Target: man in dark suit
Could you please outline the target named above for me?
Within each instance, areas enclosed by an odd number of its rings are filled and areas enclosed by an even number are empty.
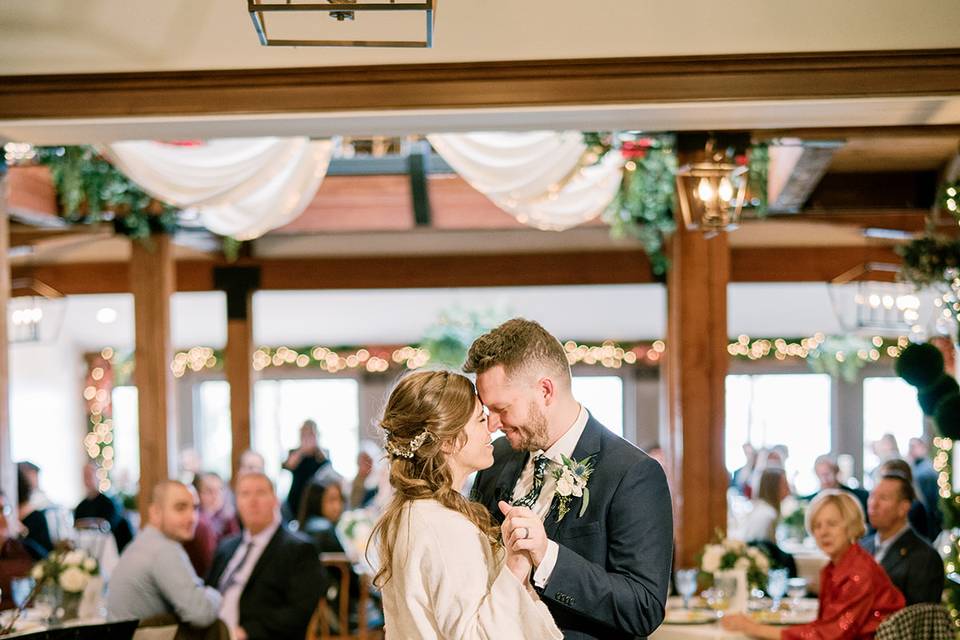
[[[224,594],[219,616],[231,630],[235,640],[302,640],[324,587],[319,558],[311,542],[301,535],[289,532],[281,526],[280,505],[271,480],[261,472],[240,475],[236,483],[237,512],[245,531],[240,535],[224,540],[218,548],[207,582]]]
[[[944,566],[935,549],[915,532],[908,522],[908,513],[915,497],[912,483],[902,473],[888,472],[881,477],[868,499],[868,514],[871,525],[877,529],[876,533],[865,537],[860,543],[881,564],[893,583],[905,596],[907,605],[922,603],[940,604],[944,583]]]
[[[494,443],[494,465],[478,474],[474,486],[474,498],[486,506],[504,526],[505,544],[528,551],[535,567],[531,580],[568,640],[595,638],[610,640],[641,638],[653,632],[663,621],[671,566],[673,533],[671,499],[662,467],[636,447],[609,431],[588,413],[572,396],[570,368],[562,345],[537,323],[515,318],[474,341],[463,369],[477,374],[478,394],[490,412],[489,431],[502,430],[505,436]]]

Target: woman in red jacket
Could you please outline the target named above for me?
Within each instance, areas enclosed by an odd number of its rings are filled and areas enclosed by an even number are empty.
[[[821,572],[818,616],[814,622],[785,629],[757,623],[742,614],[723,618],[722,625],[728,630],[739,631],[755,638],[785,640],[871,640],[879,624],[889,615],[905,606],[904,596],[895,588],[884,571],[867,552],[858,545],[857,540],[865,534],[864,514],[858,501],[848,493],[837,490],[823,490],[811,503],[806,516],[807,528],[815,538],[818,546],[831,559]]]

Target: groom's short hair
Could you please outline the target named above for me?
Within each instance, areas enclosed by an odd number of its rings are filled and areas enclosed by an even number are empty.
[[[570,367],[564,348],[557,339],[536,322],[520,318],[509,320],[475,340],[469,350],[463,368],[464,372],[480,374],[498,365],[502,365],[508,378],[513,378],[518,374],[539,366],[558,378],[569,382],[571,378]]]

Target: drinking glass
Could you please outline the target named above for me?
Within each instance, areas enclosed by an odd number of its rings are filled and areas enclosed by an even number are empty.
[[[772,611],[779,611],[781,600],[787,592],[788,586],[788,573],[786,569],[774,569],[768,573],[767,592],[773,600]]]
[[[798,577],[796,578],[790,578],[787,582],[787,594],[791,600],[791,607],[795,609],[799,606],[800,600],[806,596],[808,588],[808,582],[806,578]]]
[[[686,569],[676,571],[676,587],[683,599],[683,605],[685,609],[690,609],[690,600],[696,591],[697,587],[697,580],[699,571],[696,569]]]
[[[35,583],[33,577],[22,577],[11,579],[11,597],[18,609],[24,607],[26,601],[34,587]]]

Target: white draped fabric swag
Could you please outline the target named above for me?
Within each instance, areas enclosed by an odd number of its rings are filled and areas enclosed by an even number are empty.
[[[204,226],[212,232],[242,240],[254,239],[297,218],[313,199],[327,171],[332,149],[331,141],[312,141],[306,138],[213,139],[197,145],[180,145],[149,141],[127,141],[110,144],[104,153],[128,177],[158,199],[196,214]]]
[[[594,218],[606,209],[619,189],[622,175],[623,159],[619,153],[608,153],[597,164],[581,167],[581,159],[587,148],[579,131],[543,131],[522,133],[430,134],[428,138],[432,146],[459,175],[503,210],[509,213],[522,223],[546,230],[565,230]]]

